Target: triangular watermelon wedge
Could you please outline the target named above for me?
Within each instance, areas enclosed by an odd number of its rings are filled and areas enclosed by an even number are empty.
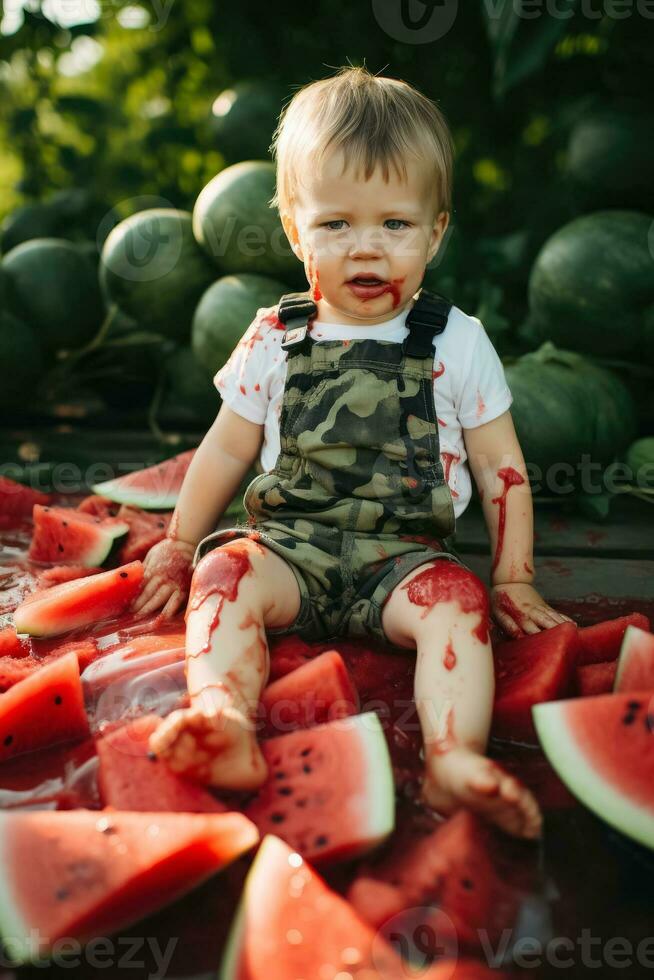
[[[631,624],[625,632],[617,667],[614,686],[615,692],[627,692],[637,690],[654,690],[654,635]]]
[[[612,826],[650,848],[654,848],[654,691],[642,691],[622,694],[607,694],[535,705],[533,710],[535,726],[541,743],[550,763],[573,794],[590,809]]]
[[[71,810],[48,812],[0,812],[0,844],[3,872],[0,876],[0,929],[13,962],[20,964],[48,954],[57,940],[65,936],[84,944],[96,936],[105,936],[137,921],[189,891],[254,846],[259,838],[255,826],[240,813],[208,814],[135,813],[116,811]]]
[[[347,901],[329,888],[325,882],[301,856],[276,836],[266,835],[249,872],[217,980],[341,980],[399,980],[413,976],[426,980],[501,980],[502,974],[471,960],[448,961],[432,966],[421,965],[416,971],[398,955],[382,934],[363,921]],[[396,939],[399,948],[403,946],[400,935]]]
[[[179,454],[159,464],[92,486],[95,493],[118,503],[149,509],[172,510],[176,505],[180,490],[190,463],[196,450],[192,449]]]

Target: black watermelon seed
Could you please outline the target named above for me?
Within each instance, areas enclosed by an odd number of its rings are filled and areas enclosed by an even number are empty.
[[[285,773],[282,771],[277,771],[275,774],[275,779],[282,779],[286,778]]]
[[[473,890],[474,885],[471,879],[467,878],[462,878],[461,883],[462,887],[467,890]]]
[[[58,551],[62,552],[64,551],[64,547],[61,543],[59,544],[58,545]]]
[[[285,786],[281,787],[278,791],[279,795],[287,796],[292,795],[293,791],[291,787]]]
[[[68,522],[64,520],[62,522],[62,526],[65,527],[69,526],[68,525]]]
[[[279,813],[274,813],[272,814],[271,815],[271,821],[274,823],[278,824],[283,822],[285,818],[283,814]]]
[[[62,888],[55,893],[56,900],[65,900],[69,895],[69,890]]]
[[[5,746],[9,746],[13,741],[13,734],[12,736],[11,734],[6,736],[4,740],[4,744]]]
[[[645,718],[645,727],[650,733],[654,732],[654,715],[648,713]]]
[[[158,521],[158,526],[159,528],[163,528],[165,526],[163,521]]]
[[[50,507],[45,507],[44,510],[44,512],[49,512]]]
[[[306,748],[302,750],[301,750],[300,754],[303,756],[307,756],[311,751],[311,748]]]
[[[156,753],[152,752],[153,751],[148,751],[147,754],[147,759],[150,761],[156,761],[157,757]]]
[[[636,719],[636,718],[635,714],[628,714],[622,719],[623,723],[623,724],[628,725],[633,724],[633,723]]]
[[[54,699],[54,703],[58,705],[62,703],[63,701],[63,697],[62,699],[61,695],[56,695]]]
[[[100,523],[101,521],[101,519],[97,517],[94,519],[95,523]]]
[[[124,572],[120,572],[120,577],[122,578],[126,578],[128,577],[128,573],[123,571]]]
[[[310,773],[312,770],[311,766],[307,764],[306,763],[303,767],[303,771],[306,773]]]
[[[319,835],[315,840],[315,845],[318,846],[324,846],[328,843],[328,838],[324,835]]]
[[[638,709],[641,707],[641,703],[637,701],[632,700],[627,703],[628,708],[633,711]]]

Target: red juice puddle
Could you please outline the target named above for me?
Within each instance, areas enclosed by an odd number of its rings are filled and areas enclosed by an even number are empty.
[[[504,481],[504,487],[500,496],[492,499],[492,503],[498,503],[500,509],[499,514],[498,534],[496,550],[491,571],[494,571],[499,563],[503,549],[506,520],[506,498],[511,487],[524,484],[524,477],[512,467],[507,467],[499,470],[497,475]]]
[[[447,644],[443,660],[444,667],[450,672],[456,665],[457,661],[456,654],[453,648],[451,638],[449,638]]]
[[[443,602],[457,601],[464,613],[475,612],[480,615],[480,621],[471,633],[483,643],[488,642],[489,616],[489,598],[483,583],[475,576],[456,562],[449,560],[438,560],[436,565],[428,568],[418,574],[406,585],[402,587],[408,594],[409,601],[414,604],[426,607],[421,617],[423,620],[436,603]]]

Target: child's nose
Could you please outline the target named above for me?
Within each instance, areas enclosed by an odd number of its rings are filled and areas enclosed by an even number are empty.
[[[370,227],[357,232],[353,232],[350,254],[351,257],[374,257],[383,253],[384,249],[383,238],[383,232],[377,227]]]

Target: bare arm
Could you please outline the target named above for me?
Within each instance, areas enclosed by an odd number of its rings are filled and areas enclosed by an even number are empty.
[[[510,412],[506,411],[501,416],[479,427],[463,430],[470,469],[479,491],[493,555],[491,578],[491,603],[494,616],[509,635],[515,636],[554,626],[570,618],[548,606],[532,585],[534,578],[533,545],[533,503],[527,470]]]

